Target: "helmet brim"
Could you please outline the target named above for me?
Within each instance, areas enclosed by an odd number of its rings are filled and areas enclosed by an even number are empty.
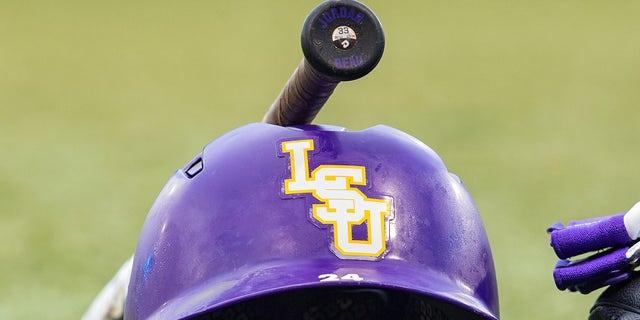
[[[253,267],[241,268],[223,277],[216,277],[191,290],[184,292],[162,306],[151,318],[158,319],[182,319],[259,297],[305,288],[340,286],[353,286],[407,291],[446,302],[475,314],[480,319],[498,319],[498,310],[497,301],[483,301],[477,298],[473,288],[462,286],[460,282],[445,274],[439,274],[423,268],[417,268],[414,264],[399,260],[387,259],[376,262],[349,260],[334,260],[314,259],[297,261],[286,260],[266,263]],[[486,281],[494,281],[491,277]]]

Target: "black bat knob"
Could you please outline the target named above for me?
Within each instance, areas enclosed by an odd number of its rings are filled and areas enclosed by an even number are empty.
[[[330,78],[341,81],[355,80],[367,74],[375,68],[383,54],[385,42],[384,33],[380,22],[375,14],[362,3],[352,0],[330,0],[320,4],[309,14],[304,23],[301,38],[302,49],[305,57],[309,64],[320,73]]]

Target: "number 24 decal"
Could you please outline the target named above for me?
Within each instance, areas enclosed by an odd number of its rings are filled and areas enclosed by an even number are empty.
[[[365,280],[357,274],[347,274],[343,276],[340,276],[336,274],[322,274],[318,276],[319,282],[336,281],[346,280],[349,281],[360,281]]]

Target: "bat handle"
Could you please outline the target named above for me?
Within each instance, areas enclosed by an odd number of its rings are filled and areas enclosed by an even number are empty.
[[[309,124],[315,117],[333,92],[340,81],[332,79],[318,72],[308,63],[306,59],[302,59],[297,68],[263,118],[262,122],[283,126]]]

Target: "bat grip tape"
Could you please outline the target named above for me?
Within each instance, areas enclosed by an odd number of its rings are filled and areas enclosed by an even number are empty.
[[[283,126],[301,125],[310,124],[332,93],[340,81],[329,77],[322,74],[316,70],[304,59],[302,60],[264,117],[262,122]]]

